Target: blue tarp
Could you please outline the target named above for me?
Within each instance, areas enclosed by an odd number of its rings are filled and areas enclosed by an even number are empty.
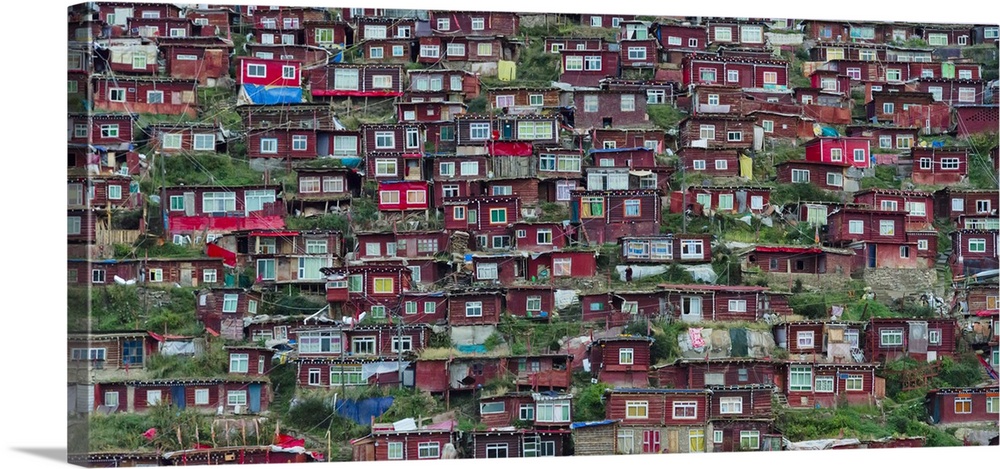
[[[281,87],[247,84],[243,84],[243,92],[252,104],[264,105],[287,104],[303,103],[303,96],[302,89],[298,87]]]
[[[487,351],[485,345],[479,344],[475,344],[473,345],[457,345],[456,348],[459,351],[463,353],[486,353]]]
[[[351,420],[361,425],[369,425],[373,417],[378,418],[390,408],[394,399],[393,397],[382,397],[378,398],[371,398],[358,401],[352,400],[338,400],[336,406],[336,411],[338,415]]]
[[[581,422],[575,422],[571,423],[570,428],[573,429],[582,428],[612,424],[617,422],[620,420],[602,420],[604,421]]]

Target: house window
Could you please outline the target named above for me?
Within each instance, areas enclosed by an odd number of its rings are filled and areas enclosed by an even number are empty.
[[[497,265],[496,263],[476,263],[476,275],[477,279],[482,280],[494,280],[498,278]]]
[[[393,149],[395,146],[395,133],[391,131],[376,131],[375,134],[375,149]]]
[[[900,258],[909,258],[910,250],[909,246],[900,246]]]
[[[471,123],[469,127],[470,131],[470,140],[487,140],[490,135],[490,123]]]
[[[230,356],[229,373],[248,373],[249,359],[249,354],[243,353],[231,353]]]
[[[446,47],[446,56],[465,56],[465,43],[449,43]]]
[[[991,414],[1000,413],[1000,397],[993,396],[986,398],[986,412]]]
[[[507,212],[506,208],[497,208],[495,209],[490,209],[490,224],[505,224],[507,221]]]
[[[630,348],[623,348],[619,350],[619,359],[618,363],[621,365],[634,365],[634,349]]]
[[[716,70],[713,68],[699,68],[699,77],[702,82],[712,83],[716,81]]]
[[[882,236],[894,236],[895,232],[894,227],[895,225],[894,220],[880,220],[879,227],[879,234]]]
[[[746,300],[728,300],[728,310],[731,312],[746,312],[747,302]]]
[[[954,408],[956,414],[972,414],[972,398],[962,398],[956,397],[954,401]]]
[[[986,199],[984,200],[976,200],[976,213],[989,213],[991,208],[990,200]]]
[[[215,151],[215,134],[193,134],[193,149],[197,151]]]
[[[943,33],[929,33],[927,39],[927,43],[931,46],[944,46],[948,45],[948,35]]]
[[[553,276],[572,276],[572,258],[557,258],[553,260]]]
[[[720,194],[718,201],[718,210],[732,210],[734,202],[734,194]]]
[[[909,135],[901,135],[896,137],[896,145],[898,149],[909,149],[912,145],[913,137]]]
[[[790,366],[790,383],[789,390],[794,391],[808,391],[812,389],[812,368],[807,366]]]
[[[351,353],[357,355],[371,355],[376,353],[375,342],[376,338],[373,336],[367,336],[363,337],[356,337],[351,340]],[[372,316],[376,317],[375,307],[372,307]],[[384,307],[383,305],[382,315],[384,318]]]
[[[763,82],[765,85],[768,84],[777,84],[777,72],[764,72],[763,75]]]
[[[688,41],[688,47],[691,48],[697,48],[698,46],[698,39],[696,38],[689,38]]]
[[[815,380],[815,392],[831,393],[834,392],[834,378],[831,376],[817,376]]]
[[[235,193],[229,192],[207,192],[203,194],[202,213],[213,213],[230,212],[236,210],[236,197]]]
[[[728,42],[732,41],[732,29],[729,27],[715,27],[714,32],[714,40],[718,42]]]
[[[626,401],[626,419],[644,419],[648,417],[648,401]]]
[[[536,233],[536,244],[543,245],[552,245],[552,229],[539,229]]]
[[[848,226],[848,234],[864,234],[863,224],[863,220],[850,220]]]
[[[439,47],[438,45],[427,45],[425,44],[420,46],[420,56],[430,58],[438,58],[440,54]]]
[[[886,69],[886,80],[891,82],[894,81],[901,81],[901,69]]]
[[[159,405],[162,401],[162,390],[146,390],[146,401],[147,405],[152,406]]]
[[[930,344],[935,345],[941,345],[942,341],[942,329],[930,329],[928,335],[928,339]]]
[[[736,141],[742,141],[742,132],[740,131],[728,131],[727,134],[727,141],[733,142]]]
[[[693,419],[697,418],[697,402],[693,401],[675,401],[673,404],[673,419]]]
[[[699,139],[703,139],[714,140],[715,138],[715,125],[700,125],[699,130]]]
[[[508,443],[487,443],[486,446],[486,459],[495,458],[508,458]]]
[[[437,25],[437,29],[441,31],[449,31],[450,29],[450,19],[448,18],[437,18],[436,23]]]
[[[879,147],[882,149],[892,149],[892,135],[879,135]]]
[[[101,137],[106,138],[117,138],[119,135],[119,124],[103,124],[100,128]]]
[[[394,278],[374,278],[374,293],[379,294],[389,294],[394,293]]]
[[[510,236],[492,236],[492,245],[493,249],[510,249]]]
[[[847,75],[850,79],[855,80],[860,80],[861,78],[861,69],[859,68],[848,68],[847,71]]]
[[[110,88],[108,93],[109,95],[109,100],[113,102],[124,102],[126,95],[126,90],[123,88]]]
[[[385,159],[377,158],[375,161],[375,176],[395,176],[397,173],[397,160],[393,159]]]
[[[742,405],[743,402],[742,397],[720,397],[720,414],[740,414],[743,412]]]
[[[388,459],[393,460],[399,460],[403,459],[403,442],[388,442]]]
[[[629,60],[645,60],[647,51],[645,47],[628,47],[627,52]]]
[[[797,344],[799,348],[805,349],[814,348],[814,331],[797,331]]]
[[[650,89],[646,91],[648,104],[662,104],[666,102],[666,94],[665,90],[661,89]]]
[[[487,57],[492,56],[493,52],[493,44],[486,42],[482,42],[477,44],[477,55],[481,57]]]
[[[830,150],[830,155],[831,161],[836,162],[841,162],[842,160],[842,149],[838,148],[833,148],[831,149]]]
[[[263,153],[272,154],[277,153],[277,138],[262,138],[260,141],[260,152]]]
[[[681,240],[681,259],[701,259],[703,256],[703,240]]]
[[[810,179],[809,176],[809,170],[793,169],[791,171],[791,183],[808,183]]]
[[[972,253],[986,253],[986,238],[971,238],[968,242],[968,251]]]
[[[68,217],[68,235],[79,235],[81,232],[81,217]]]
[[[579,56],[566,56],[565,58],[564,71],[583,71],[583,57]]]
[[[591,16],[590,19],[590,23],[591,27],[599,27],[597,28],[603,27],[602,18],[599,16]]]
[[[958,102],[968,103],[975,102],[976,92],[975,88],[964,87],[960,87],[958,95]]]
[[[418,444],[418,459],[438,459],[440,456],[440,443],[436,442],[426,442]]]
[[[591,71],[598,71],[602,70],[602,56],[585,56],[584,61],[584,70]]]
[[[539,94],[531,94],[528,101],[530,106],[542,106],[544,101],[543,100],[543,95]]]
[[[971,70],[965,69],[967,70],[958,70],[958,77],[959,79],[970,80],[972,79],[972,70]]]
[[[866,153],[864,149],[854,149],[853,152],[853,161],[856,162],[865,162],[867,158],[865,153]]]
[[[882,329],[880,332],[880,345],[884,347],[888,347],[903,346],[903,333],[902,329]]]
[[[118,185],[108,185],[107,188],[107,195],[108,199],[115,200],[120,200],[122,197],[122,186]]]
[[[481,300],[475,302],[466,302],[465,307],[465,317],[483,317],[483,309]]]
[[[838,173],[828,172],[827,175],[827,185],[832,186],[841,187],[843,184],[843,178],[842,174]]]
[[[641,214],[640,204],[640,200],[636,199],[629,199],[624,201],[624,217],[639,217]]]
[[[541,311],[542,307],[542,302],[540,296],[530,296],[532,297],[527,297],[526,302],[526,311]]]
[[[740,450],[754,450],[759,449],[760,443],[760,436],[759,431],[740,431]]]
[[[826,61],[836,60],[840,60],[844,59],[844,48],[826,48]]]
[[[295,80],[297,75],[296,74],[296,68],[293,66],[286,66],[288,65],[282,67],[282,78],[286,80]]]
[[[594,95],[585,95],[584,98],[583,108],[583,112],[590,113],[597,112],[599,108],[598,96]]]
[[[743,26],[740,28],[741,36],[741,42],[746,43],[763,43],[762,26]]]
[[[635,111],[635,95],[621,94],[620,109],[623,112],[631,112]]]
[[[888,103],[883,103],[883,114],[893,114],[894,112],[894,103],[890,102],[886,102]]]

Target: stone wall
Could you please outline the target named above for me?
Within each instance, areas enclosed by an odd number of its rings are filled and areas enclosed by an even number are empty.
[[[937,280],[937,272],[932,269],[902,269],[878,268],[876,269],[865,269],[863,273],[863,280],[878,295],[885,299],[893,299],[902,297],[915,292],[932,291]]]

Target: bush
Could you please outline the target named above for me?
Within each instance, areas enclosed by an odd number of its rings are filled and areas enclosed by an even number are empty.
[[[575,395],[573,404],[574,414],[574,420],[579,422],[604,420],[605,414],[604,391],[614,388],[610,384],[599,382],[590,385],[581,390]]]
[[[829,306],[825,295],[817,293],[802,293],[788,297],[788,302],[794,313],[810,319],[825,319],[828,315]]]

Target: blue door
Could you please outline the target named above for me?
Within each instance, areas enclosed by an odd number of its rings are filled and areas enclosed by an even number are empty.
[[[868,244],[868,268],[875,268],[876,266],[877,253],[876,249],[876,245],[872,244]]]
[[[185,391],[184,386],[171,386],[171,402],[178,408],[182,410],[186,408]]]
[[[249,384],[249,411],[252,413],[256,413],[260,412],[261,402],[261,384],[255,384]]]

